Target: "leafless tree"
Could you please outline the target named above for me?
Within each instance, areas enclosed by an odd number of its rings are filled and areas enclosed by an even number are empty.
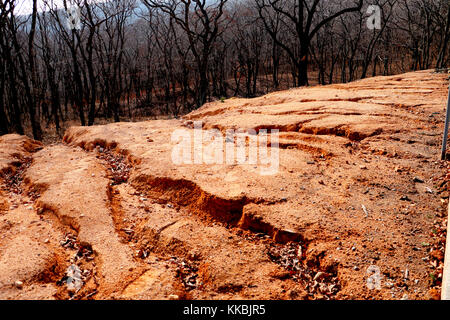
[[[267,31],[278,45],[285,50],[291,59],[296,69],[296,86],[303,86],[308,84],[308,73],[309,53],[311,41],[320,29],[328,23],[346,13],[362,10],[363,0],[343,8],[338,7],[336,10],[330,10],[330,7],[337,7],[330,3],[325,5],[319,0],[314,0],[310,1],[304,0],[289,1],[273,0],[255,0],[261,18]],[[292,42],[288,42],[280,40],[280,30],[275,29],[275,23],[273,17],[273,12],[282,15],[284,18],[283,22],[284,26],[283,31],[292,34]],[[317,20],[319,10],[329,11],[325,18]]]
[[[385,75],[435,67],[439,69],[449,66],[450,10],[448,0],[242,0],[113,0],[94,2],[87,0],[63,0],[61,5],[53,0],[43,0],[42,8],[33,0],[31,13],[19,14],[17,6],[19,0],[0,0],[0,134],[15,132],[28,134],[38,139],[43,137],[42,130],[63,129],[67,122],[76,120],[82,125],[92,125],[102,117],[108,121],[132,120],[141,116],[163,116],[175,117],[188,112],[208,101],[233,96],[254,97],[274,90],[315,83],[345,82],[380,74]],[[368,4],[381,7],[381,29],[371,29],[366,26]],[[79,9],[81,16],[79,29],[67,25],[67,11],[72,5]]]
[[[208,2],[204,0],[143,0],[147,6],[158,9],[173,18],[175,22],[179,25],[185,34],[189,41],[191,50],[197,65],[198,79],[198,89],[197,106],[203,105],[206,101],[209,89],[208,68],[209,61],[214,42],[218,36],[225,29],[224,26],[230,18],[224,13],[225,5],[229,0],[219,0]]]

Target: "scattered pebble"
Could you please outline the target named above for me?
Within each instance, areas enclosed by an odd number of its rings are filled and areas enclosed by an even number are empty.
[[[365,206],[363,205],[361,205],[362,208],[365,214],[366,219],[368,216],[368,212]]]
[[[23,282],[21,281],[16,281],[15,284],[16,288],[21,289],[23,288]]]
[[[320,280],[324,275],[324,273],[320,271],[318,272],[317,272],[313,279],[315,281]]]
[[[69,293],[74,293],[81,289],[83,283],[81,279],[81,272],[80,268],[76,265],[72,264],[67,268],[66,273],[67,278],[66,282],[67,286],[67,289]]]
[[[302,251],[302,247],[300,244],[297,251],[297,257],[300,259],[302,259],[302,253],[303,255]]]
[[[411,199],[407,196],[405,195],[401,197],[400,200],[403,201],[411,201]]]

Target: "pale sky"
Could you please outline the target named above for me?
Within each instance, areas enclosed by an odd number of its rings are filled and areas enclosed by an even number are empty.
[[[17,4],[16,6],[15,13],[21,15],[31,14],[32,12],[33,1],[31,0],[17,0]],[[63,0],[47,0],[48,3],[55,7],[59,8],[63,8]],[[37,2],[39,11],[43,11],[44,9],[44,0],[38,0]],[[71,3],[73,3],[73,0],[66,0],[69,7]],[[91,0],[87,2],[93,2],[98,1],[100,0]]]

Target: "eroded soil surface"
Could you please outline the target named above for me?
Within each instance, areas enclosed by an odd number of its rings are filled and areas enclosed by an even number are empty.
[[[68,128],[62,142],[45,146],[24,136],[8,135],[0,137],[0,168],[2,185],[0,195],[0,299],[431,299],[439,297],[444,248],[448,199],[448,163],[439,159],[449,75],[426,71],[387,77],[377,77],[348,84],[296,89],[274,93],[256,99],[232,99],[208,104],[181,119]],[[200,120],[203,130],[214,129],[225,136],[227,130],[279,129],[279,165],[274,175],[261,175],[262,163],[250,164],[176,164],[172,159],[173,151],[179,144],[173,137],[173,132],[184,132],[194,137],[194,127]],[[205,154],[213,149],[207,141],[202,144]],[[268,139],[269,153],[275,152]],[[253,148],[247,138],[248,149]]]

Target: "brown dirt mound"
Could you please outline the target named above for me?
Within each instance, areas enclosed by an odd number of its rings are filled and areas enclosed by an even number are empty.
[[[181,119],[68,128],[61,144],[43,147],[30,139],[14,135],[0,137],[0,165],[4,181],[0,199],[0,289],[3,298],[110,299],[328,299],[430,299],[440,287],[443,224],[448,199],[446,163],[438,161],[447,92],[445,75],[425,71],[389,77],[379,77],[342,85],[293,89],[253,99],[231,99],[208,104]],[[194,121],[202,121],[202,130],[215,129],[224,134],[229,130],[279,130],[279,168],[274,175],[261,175],[265,163],[229,164],[176,164],[171,160],[176,143],[171,140],[177,129],[194,137]],[[380,287],[372,290],[367,285],[374,269],[378,272]],[[252,152],[252,135],[242,142]],[[205,154],[212,150],[210,142],[203,142]],[[81,284],[77,290],[70,289],[70,281]],[[269,140],[265,144],[271,154],[275,151]],[[16,256],[10,254],[16,245],[20,248]],[[79,271],[80,276],[73,276],[73,270]]]

